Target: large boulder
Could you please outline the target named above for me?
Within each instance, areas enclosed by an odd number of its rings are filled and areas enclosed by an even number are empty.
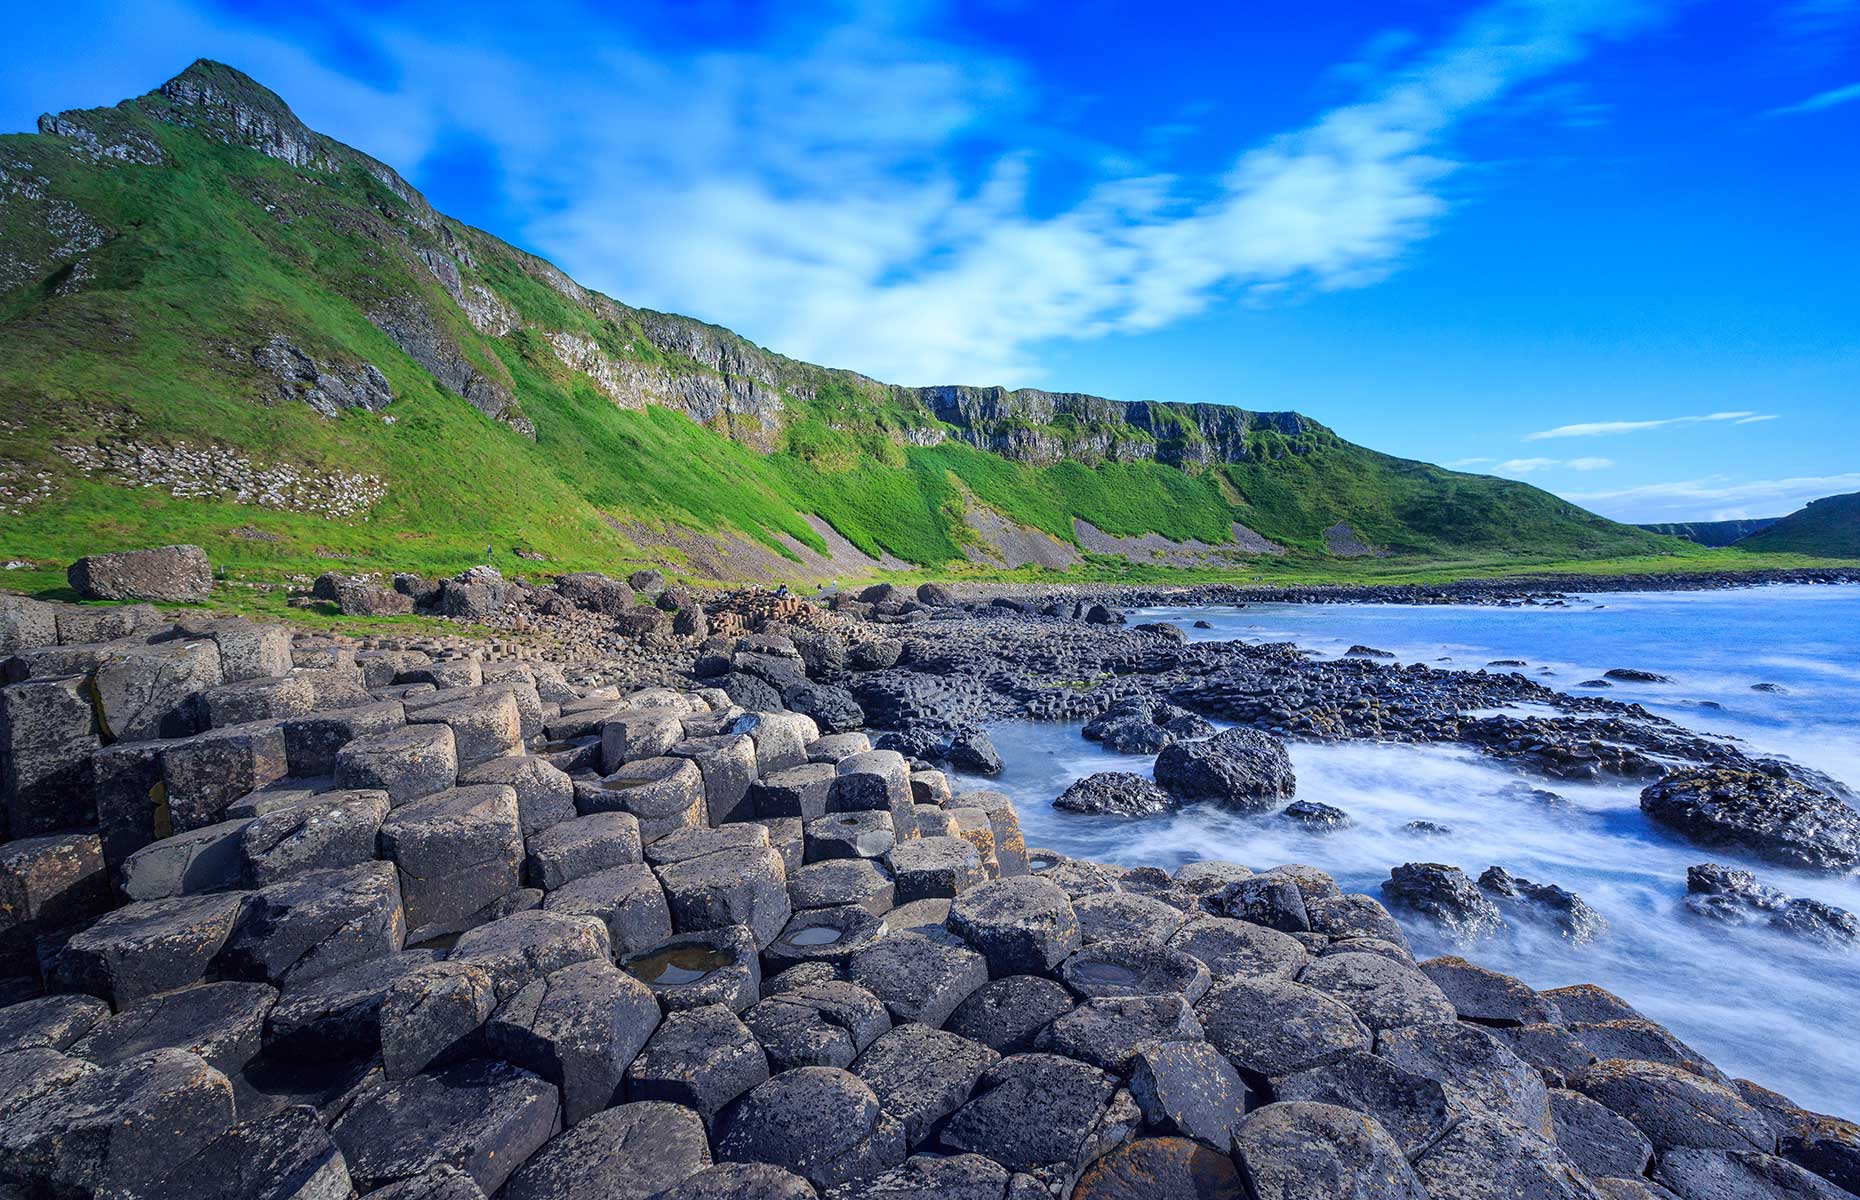
[[[1073,783],[1053,801],[1053,806],[1064,811],[1137,817],[1163,814],[1179,806],[1176,798],[1152,781],[1130,772],[1106,771],[1092,774]]]
[[[1210,802],[1242,811],[1260,811],[1294,794],[1295,777],[1289,756],[1280,740],[1255,730],[1240,728],[1224,731],[1202,741],[1178,742],[1162,749],[1154,768],[1156,782],[1185,803]]]
[[[205,550],[195,545],[173,545],[153,549],[87,556],[76,561],[66,573],[70,586],[86,600],[138,600],[171,603],[204,603],[210,598],[213,586],[211,569]]]
[[[1860,863],[1860,813],[1840,800],[1785,775],[1718,767],[1704,767],[1671,773],[1642,791],[1639,806],[1649,818],[1668,826],[1701,845],[1732,847],[1779,865],[1803,870],[1846,871]]]

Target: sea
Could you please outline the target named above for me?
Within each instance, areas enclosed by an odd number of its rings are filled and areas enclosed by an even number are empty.
[[[1610,921],[1606,935],[1581,945],[1520,922],[1495,939],[1459,946],[1422,921],[1402,920],[1419,956],[1455,952],[1543,988],[1590,981],[1614,991],[1734,1076],[1748,1077],[1818,1111],[1860,1119],[1860,946],[1828,947],[1755,925],[1734,928],[1685,908],[1687,867],[1708,861],[1746,867],[1771,886],[1860,913],[1860,878],[1789,871],[1724,849],[1703,849],[1642,817],[1632,782],[1569,783],[1522,775],[1469,748],[1368,743],[1289,744],[1300,798],[1334,805],[1352,818],[1349,828],[1317,833],[1277,814],[1241,816],[1205,804],[1142,820],[1064,813],[1050,803],[1070,782],[1100,770],[1148,772],[1154,758],[1112,753],[1081,737],[1080,725],[1016,721],[990,730],[1007,766],[998,778],[960,777],[959,786],[1002,789],[1016,801],[1029,844],[1095,860],[1170,868],[1197,859],[1226,859],[1257,868],[1304,862],[1331,872],[1346,890],[1377,895],[1393,866],[1412,861],[1450,863],[1475,876],[1490,865],[1576,892]],[[1269,604],[1131,610],[1131,621],[1174,621],[1193,639],[1294,643],[1318,657],[1338,657],[1359,644],[1390,652],[1396,661],[1465,670],[1516,671],[1572,693],[1611,668],[1635,668],[1669,677],[1667,683],[1616,683],[1600,695],[1635,703],[1691,729],[1738,739],[1750,753],[1791,759],[1860,791],[1860,586],[1781,585],[1709,591],[1574,595],[1565,606]],[[1446,826],[1446,835],[1426,836],[1403,829],[1416,820]]]

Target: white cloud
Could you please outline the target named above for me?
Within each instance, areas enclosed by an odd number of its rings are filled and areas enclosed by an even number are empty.
[[[1614,460],[1603,457],[1579,457],[1567,461],[1566,466],[1574,470],[1583,472],[1610,469],[1616,465]]]
[[[1737,424],[1747,424],[1776,419],[1776,414],[1760,414],[1748,411],[1732,411],[1653,420],[1600,422],[1571,424],[1526,434],[1526,440],[1541,440],[1572,437],[1609,436],[1662,428],[1717,422],[1733,422]]]
[[[1822,496],[1860,490],[1860,471],[1835,475],[1735,482],[1724,476],[1652,484],[1618,490],[1562,493],[1565,498],[1619,520],[1647,522],[1667,520],[1724,520],[1785,515]]]
[[[1488,457],[1468,457],[1455,460],[1446,464],[1449,469],[1461,469],[1474,466],[1492,464],[1498,460]]]
[[[543,72],[482,46],[469,24],[404,28],[381,42],[397,68],[395,91],[433,104],[441,129],[463,129],[494,147],[514,208],[542,214],[518,235],[584,281],[631,303],[695,314],[791,354],[905,382],[1030,383],[1044,376],[1034,347],[1043,341],[1158,328],[1229,299],[1263,302],[1290,292],[1361,287],[1387,276],[1451,209],[1442,184],[1457,168],[1450,143],[1459,124],[1644,22],[1642,7],[1597,0],[1495,0],[1430,48],[1393,36],[1354,67],[1359,98],[1241,153],[1216,177],[1176,177],[1143,165],[1141,147],[1080,147],[1076,135],[1042,124],[1043,98],[1021,64],[935,40],[883,5],[858,8],[840,26],[778,21],[748,49],[671,52],[599,48]],[[1049,199],[1054,178],[1073,186],[1073,199],[1054,208]]]
[[[1771,110],[1771,115],[1793,115],[1817,112],[1860,100],[1860,82],[1821,92],[1797,103]]]
[[[1514,475],[1527,475],[1557,466],[1561,460],[1538,457],[1536,458],[1518,458],[1499,463],[1496,469],[1502,473]]]

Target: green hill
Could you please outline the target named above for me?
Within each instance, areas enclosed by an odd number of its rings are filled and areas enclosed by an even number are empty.
[[[1860,558],[1860,493],[1848,493],[1819,499],[1737,543],[1737,549],[1763,553],[1791,553],[1833,558]]]
[[[1117,562],[1219,569],[1386,554],[1393,561],[1564,559],[1669,552],[1675,542],[1595,516],[1527,485],[1394,458],[1351,444],[1308,417],[1214,405],[1124,404],[1080,394],[956,387],[911,389],[784,358],[714,325],[631,307],[580,287],[549,263],[438,213],[390,167],[307,129],[278,96],[231,68],[202,60],[157,91],[114,107],[41,117],[39,134],[0,136],[0,556],[50,564],[87,552],[185,540],[238,569],[289,573],[349,566],[453,571],[494,551],[596,570],[655,560],[697,577],[797,578],[894,568],[1005,570],[1028,562],[1105,571]]]
[[[1778,518],[1756,518],[1719,521],[1640,524],[1636,527],[1658,534],[1680,538],[1706,547],[1727,547],[1777,522]]]

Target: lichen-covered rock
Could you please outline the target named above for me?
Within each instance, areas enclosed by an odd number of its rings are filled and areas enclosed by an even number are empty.
[[[1429,1196],[1395,1142],[1374,1119],[1348,1109],[1301,1101],[1268,1104],[1247,1116],[1234,1143],[1234,1153],[1249,1184],[1250,1195],[1261,1200],[1299,1200],[1320,1196],[1347,1196],[1357,1200],[1425,1200]]]
[[[1648,817],[1675,829],[1700,845],[1733,847],[1779,865],[1806,870],[1841,871],[1860,865],[1860,813],[1844,802],[1785,775],[1719,767],[1704,767],[1672,772],[1642,791],[1639,806]]]
[[[69,584],[84,600],[138,600],[171,603],[205,603],[212,595],[212,571],[205,551],[194,545],[172,545],[154,549],[95,555],[77,560],[67,571]]]

